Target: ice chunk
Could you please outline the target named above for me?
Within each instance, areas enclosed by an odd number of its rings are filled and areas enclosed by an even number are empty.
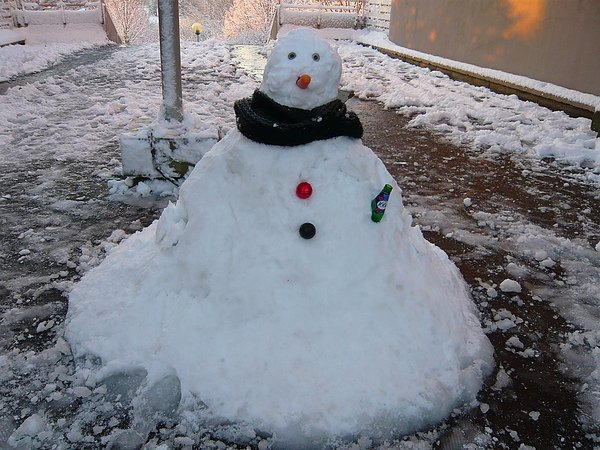
[[[182,436],[180,437],[176,437],[174,440],[175,445],[179,447],[190,447],[190,448],[194,445],[194,441],[193,439],[186,436]]]
[[[524,349],[524,345],[519,339],[517,336],[513,336],[505,342],[508,347],[512,347],[517,349],[522,350]]]
[[[49,320],[47,321],[43,321],[39,323],[36,329],[36,333],[40,333],[46,331],[50,329],[54,326],[55,322],[54,320]]]
[[[147,196],[150,194],[151,190],[150,186],[144,182],[139,182],[136,187],[136,192],[142,196]]]
[[[126,404],[131,402],[146,377],[147,373],[144,369],[138,368],[130,370],[114,373],[100,381],[105,385],[107,390],[107,397],[111,400],[118,398],[120,402]]]
[[[552,268],[556,263],[550,258],[546,258],[540,262],[540,266],[548,268]]]
[[[116,231],[115,229],[107,239],[107,241],[114,243],[119,243],[129,235],[122,229],[117,229]]]
[[[80,442],[83,438],[83,437],[79,424],[74,424],[70,431],[65,434],[67,438],[71,443],[75,443]]]
[[[81,398],[85,398],[90,396],[92,392],[90,389],[84,386],[77,386],[72,389],[72,392],[76,397]]]
[[[9,440],[17,440],[25,436],[34,437],[40,433],[45,428],[46,424],[46,420],[41,416],[37,414],[32,414],[14,431]]]
[[[524,267],[511,262],[507,265],[506,270],[511,276],[516,278],[519,279],[526,277],[528,274],[528,269]]]
[[[513,430],[511,430],[507,428],[507,430],[512,439],[517,442],[520,442],[520,437],[519,437],[517,432]]]
[[[0,448],[8,447],[8,441],[11,434],[15,428],[15,422],[12,416],[9,415],[4,417],[0,418]]]
[[[501,367],[498,371],[496,377],[496,381],[494,385],[493,384],[493,389],[498,390],[500,390],[511,385],[512,381],[510,377],[506,371]]]
[[[502,292],[511,293],[520,293],[521,291],[521,286],[517,281],[510,279],[505,279],[505,280],[501,282],[499,287]]]
[[[518,355],[524,358],[533,358],[537,356],[538,355],[534,348],[528,348],[524,350],[516,353],[518,354]]]
[[[104,395],[108,392],[106,385],[102,385],[94,389],[93,393],[97,394]]]
[[[141,448],[145,441],[144,437],[135,431],[130,429],[126,430],[118,430],[113,433],[109,438],[106,446],[107,450],[137,450]]]
[[[134,428],[142,434],[146,434],[154,428],[155,422],[158,418],[167,418],[172,416],[177,409],[181,400],[181,386],[180,379],[174,374],[169,374],[150,386],[145,390],[133,401],[134,405]]]
[[[503,331],[505,331],[512,328],[516,326],[515,321],[514,323],[511,319],[505,318],[495,322],[495,326],[499,329]]]

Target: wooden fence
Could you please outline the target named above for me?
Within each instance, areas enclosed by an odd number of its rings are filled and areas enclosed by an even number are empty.
[[[365,13],[366,21],[366,26],[369,28],[387,32],[389,31],[390,23],[391,0],[369,0],[367,4]]]
[[[11,7],[8,1],[4,0],[0,0],[0,29],[9,29],[13,26],[12,22]]]

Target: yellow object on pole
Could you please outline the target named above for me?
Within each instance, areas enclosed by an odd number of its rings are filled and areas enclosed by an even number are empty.
[[[197,34],[198,34],[203,31],[203,26],[199,23],[195,22],[197,23],[193,23],[191,27],[193,31]]]
[[[202,31],[203,31],[203,27],[200,23],[194,22],[191,27],[194,32],[195,32],[197,40],[198,43],[199,41],[199,36]]]

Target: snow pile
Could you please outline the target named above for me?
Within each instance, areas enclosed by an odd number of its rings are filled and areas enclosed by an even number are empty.
[[[93,47],[96,44],[79,43],[81,44],[62,44],[16,45],[4,47],[0,48],[0,82],[8,80],[16,76],[31,73],[38,72],[48,67],[61,61],[65,56],[87,48]]]
[[[483,77],[499,81],[545,93],[549,96],[554,97],[561,98],[593,107],[600,107],[600,97],[592,94],[584,93],[549,83],[493,69],[486,68],[448,59],[399,46],[390,41],[386,33],[379,31],[359,30],[355,30],[352,37],[356,41],[361,43],[395,51],[419,59],[432,62],[439,65],[476,74]]]
[[[178,202],[167,207],[158,221],[124,241],[99,266],[88,273],[70,294],[66,333],[76,356],[98,355],[108,371],[142,368],[153,383],[167,377],[179,387],[184,404],[197,398],[216,419],[243,423],[275,434],[280,443],[302,447],[317,445],[334,436],[354,436],[362,433],[380,439],[417,430],[442,421],[455,407],[473,401],[493,363],[490,345],[481,328],[463,278],[444,252],[427,242],[404,209],[399,188],[381,162],[360,140],[340,137],[288,148],[258,144],[233,130],[200,161],[181,189]],[[371,221],[371,201],[386,183],[394,186],[382,222]],[[311,183],[313,190],[307,199],[295,195],[300,182]],[[298,235],[301,224],[313,223],[317,232],[312,238]],[[301,89],[282,76],[280,89]],[[320,49],[320,62],[327,63],[336,58]],[[313,55],[315,48],[307,44],[295,50]],[[308,70],[298,64],[298,76]]]
[[[167,208],[158,223],[129,239],[76,287],[70,297],[68,336],[77,354],[94,353],[106,363],[174,368],[181,381],[183,393],[196,392],[216,415],[290,433],[295,425],[310,435],[324,433],[344,434],[394,426],[402,434],[441,421],[456,405],[472,399],[490,365],[489,348],[468,302],[467,292],[458,272],[441,251],[426,242],[403,211],[397,185],[383,223],[376,225],[370,221],[369,200],[385,182],[393,182],[367,149],[344,138],[273,156],[273,149],[250,142],[234,131],[202,160],[182,188],[178,203]],[[308,175],[319,195],[307,206],[294,198],[295,183]],[[317,237],[308,243],[299,238],[296,227],[308,218],[318,223]],[[355,183],[367,173],[375,179]]]
[[[510,258],[504,269],[509,278],[499,277],[499,286],[482,284],[482,288],[492,303],[498,296],[497,289],[509,296],[516,306],[514,311],[520,311],[524,300],[531,294],[533,302],[547,302],[576,330],[560,333],[561,343],[557,358],[562,362],[562,371],[572,379],[580,380],[578,399],[581,408],[580,421],[592,433],[597,434],[597,425],[600,421],[600,351],[600,326],[596,319],[600,305],[600,256],[592,244],[582,236],[566,237],[562,221],[560,226],[545,228],[519,214],[513,205],[492,212],[476,211],[471,213],[472,229],[459,214],[448,213],[451,209],[437,198],[430,201],[432,207],[419,210],[419,221],[438,226],[443,234],[446,229],[454,230],[453,239],[479,249],[480,258],[484,258],[492,251],[500,251],[519,256],[517,261]],[[509,338],[506,344],[519,356],[525,358],[537,357],[545,352],[539,343],[529,344],[532,335],[518,328],[531,319],[526,316],[520,317],[501,307],[496,310],[491,320],[485,322],[486,330],[507,333],[522,332],[520,341]],[[589,235],[597,235],[597,222],[594,215],[596,210],[584,209],[580,218],[584,229],[589,229]],[[563,193],[553,192],[559,199]],[[459,230],[455,225],[462,222]],[[519,341],[524,348],[520,349]]]
[[[67,55],[89,48],[108,43],[105,33],[101,25],[92,23],[84,24],[68,24],[63,27],[62,23],[58,25],[32,25],[19,29],[19,33],[26,41],[26,45],[13,45],[0,48],[0,81],[4,81],[19,75],[41,71],[49,66],[57,63]],[[0,30],[0,42],[3,38],[4,30]],[[14,33],[13,29],[7,31]]]
[[[107,157],[106,146],[116,147],[119,133],[136,131],[156,120],[161,105],[160,56],[157,44],[120,49],[113,53],[110,46],[98,49],[99,59],[90,63],[75,66],[67,76],[53,74],[42,80],[9,89],[2,97],[4,108],[0,108],[0,142],[5,144],[2,161],[13,164],[35,160],[42,154],[56,160],[100,162],[101,168],[114,157],[119,157],[117,148]],[[234,67],[226,43],[211,40],[200,43],[183,43],[182,69],[184,80],[185,111],[209,127],[227,130],[236,124],[232,108],[234,100],[250,94],[258,83]],[[68,128],[60,119],[61,114],[69,115],[76,110],[78,115],[71,117]],[[43,177],[44,183],[52,183],[55,178],[54,172]],[[55,46],[46,46],[42,55],[51,55]],[[85,83],[78,83],[79,79],[92,80]],[[18,48],[33,48],[27,45]]]
[[[521,154],[534,159],[554,158],[558,162],[584,171],[580,177],[587,181],[600,183],[600,142],[590,127],[591,120],[583,118],[573,118],[562,112],[552,111],[533,103],[520,101],[516,96],[498,95],[483,87],[474,86],[453,80],[440,72],[432,71],[393,59],[374,50],[351,44],[340,44],[339,49],[345,68],[342,85],[343,89],[354,92],[360,99],[372,99],[380,101],[388,108],[394,108],[400,113],[411,116],[410,125],[414,127],[427,127],[440,133],[457,145],[466,145],[486,151],[491,154]],[[600,107],[600,97],[587,95],[588,102]]]
[[[25,40],[25,36],[20,30],[4,29],[0,29],[0,46],[8,45],[19,42]]]

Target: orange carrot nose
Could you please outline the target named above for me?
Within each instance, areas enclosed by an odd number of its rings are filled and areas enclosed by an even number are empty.
[[[306,74],[302,74],[304,75],[299,76],[296,82],[297,86],[301,88],[302,89],[306,89],[309,85],[311,81],[311,77]]]

